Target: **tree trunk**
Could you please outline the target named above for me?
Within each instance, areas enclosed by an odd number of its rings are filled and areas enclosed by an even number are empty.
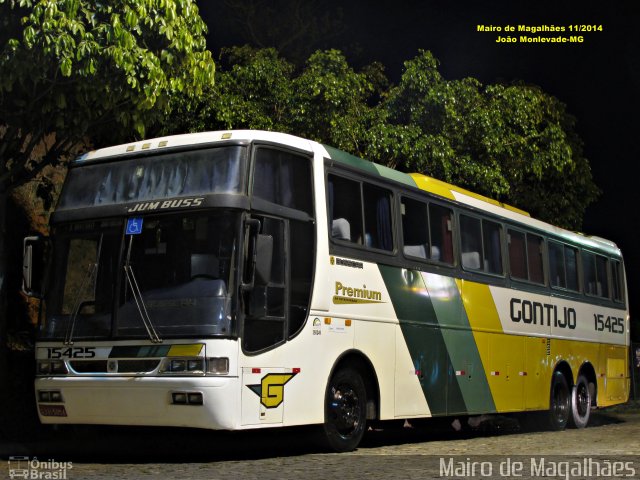
[[[8,272],[7,259],[7,214],[8,192],[0,190],[0,392],[7,392],[9,386],[7,385],[8,371],[8,340],[7,295]]]

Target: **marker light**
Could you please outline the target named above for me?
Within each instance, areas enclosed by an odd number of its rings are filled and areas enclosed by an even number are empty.
[[[63,403],[62,393],[58,390],[38,390],[38,401],[45,403]]]
[[[199,406],[203,405],[203,394],[200,392],[183,392],[177,391],[171,393],[172,404],[177,405],[192,405]]]
[[[229,371],[229,359],[226,357],[211,357],[207,359],[207,373],[215,375],[227,375]]]

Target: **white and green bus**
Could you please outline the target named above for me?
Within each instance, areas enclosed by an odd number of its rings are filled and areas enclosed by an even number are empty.
[[[35,389],[40,420],[47,424],[93,424],[173,426],[231,430],[317,424],[330,448],[343,452],[357,448],[369,421],[545,410],[552,428],[587,425],[591,409],[625,402],[629,394],[629,319],[622,254],[613,242],[552,227],[519,210],[422,175],[401,173],[318,143],[285,134],[257,131],[227,131],[172,136],[101,149],[84,155],[72,163],[52,220],[44,285],[35,287],[35,250],[42,240],[25,239],[25,292],[44,295],[39,327]]]

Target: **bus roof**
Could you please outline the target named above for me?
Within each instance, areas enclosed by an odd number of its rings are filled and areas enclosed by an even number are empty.
[[[186,147],[194,145],[203,145],[234,140],[242,140],[246,141],[259,140],[280,143],[309,152],[313,151],[312,142],[303,138],[284,133],[255,130],[228,130],[224,131],[214,131],[182,134],[155,138],[122,144],[103,148],[87,152],[75,159],[74,163],[79,164],[87,162],[98,161],[109,158],[125,156],[132,156],[157,150],[159,152],[164,149]]]

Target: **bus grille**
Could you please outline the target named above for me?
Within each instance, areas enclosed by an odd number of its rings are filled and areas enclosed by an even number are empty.
[[[147,373],[152,372],[159,366],[160,359],[130,359],[126,360],[118,359],[111,359],[109,360],[78,360],[69,362],[70,367],[77,373]]]

